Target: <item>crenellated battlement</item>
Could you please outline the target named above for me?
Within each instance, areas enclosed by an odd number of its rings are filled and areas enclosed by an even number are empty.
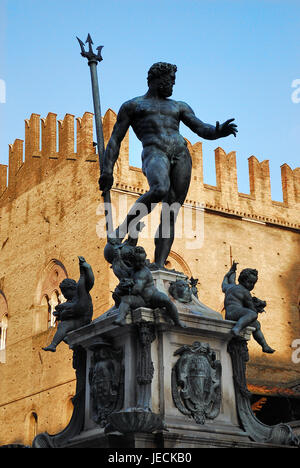
[[[193,206],[200,206],[217,213],[270,224],[277,224],[299,230],[300,188],[300,167],[293,170],[285,163],[281,167],[283,202],[272,201],[269,161],[265,160],[261,162],[254,156],[248,158],[250,194],[238,192],[236,155],[234,151],[227,153],[220,147],[215,148],[216,186],[206,184],[203,178],[203,164],[202,141],[193,145],[187,140],[193,163],[191,184],[186,203]],[[21,194],[37,185],[56,171],[58,165],[74,163],[92,164],[96,183],[99,175],[98,157],[93,139],[93,113],[85,112],[83,116],[75,118],[73,114],[66,114],[63,120],[57,120],[57,115],[50,112],[44,119],[37,114],[32,114],[30,118],[25,120],[25,140],[16,139],[14,143],[9,145],[9,165],[0,165],[0,206],[9,203]],[[142,193],[148,190],[148,184],[140,169],[129,166],[129,131],[121,144],[120,156],[115,167],[115,189],[135,193]],[[103,118],[103,131],[105,144],[107,144],[116,121],[116,113],[109,108]]]

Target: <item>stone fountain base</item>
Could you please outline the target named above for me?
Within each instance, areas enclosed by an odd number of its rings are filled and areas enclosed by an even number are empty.
[[[220,314],[205,307],[194,295],[189,302],[180,302],[172,296],[172,300],[176,301],[184,328],[166,322],[161,311],[144,308],[137,309],[127,316],[125,326],[116,325],[117,309],[112,309],[88,325],[68,334],[68,344],[74,352],[74,366],[78,378],[73,417],[65,430],[56,435],[40,434],[34,440],[33,447],[136,448],[256,447],[292,446],[297,444],[297,439],[287,425],[278,425],[273,428],[261,424],[252,413],[246,386],[245,369],[247,358],[247,342],[250,338],[252,329],[248,327],[242,337],[233,339],[231,332],[234,322],[224,320]],[[152,274],[157,287],[169,294],[169,287],[179,276],[165,271]]]

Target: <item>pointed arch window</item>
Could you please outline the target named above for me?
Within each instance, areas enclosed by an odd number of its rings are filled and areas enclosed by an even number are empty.
[[[54,327],[57,325],[56,318],[53,314],[57,305],[63,303],[61,302],[65,302],[65,298],[63,296],[58,290],[54,290],[51,295],[50,298],[46,295],[48,307],[48,328]]]
[[[169,269],[174,269],[183,273],[188,277],[190,278],[192,275],[192,273],[188,265],[184,260],[183,257],[174,251],[171,250],[167,259],[166,263],[166,267]]]
[[[47,328],[56,327],[56,319],[53,313],[57,305],[66,301],[60,291],[59,285],[64,279],[68,277],[65,267],[59,260],[52,259],[43,271],[38,287],[37,296],[36,300],[38,305],[41,309],[37,315],[37,325],[36,327],[37,331],[45,331]]]
[[[6,340],[7,339],[8,317],[8,307],[6,298],[3,292],[0,289],[0,363],[5,363]]]
[[[26,416],[25,421],[26,426],[25,431],[25,443],[29,445],[31,445],[33,440],[36,436],[38,433],[38,416],[36,412],[32,411]]]

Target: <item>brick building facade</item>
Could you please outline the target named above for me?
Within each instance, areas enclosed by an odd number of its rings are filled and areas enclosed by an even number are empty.
[[[57,122],[56,115],[50,112],[45,119],[34,113],[25,123],[25,141],[17,139],[9,148],[9,166],[0,165],[0,318],[1,330],[0,353],[0,444],[21,442],[29,445],[36,432],[56,433],[65,427],[71,415],[75,383],[71,351],[62,343],[55,354],[42,352],[42,347],[49,344],[55,331],[52,313],[56,304],[63,300],[58,285],[64,277],[79,278],[77,255],[83,255],[95,271],[95,285],[92,291],[95,318],[105,312],[113,303],[111,296],[116,280],[103,257],[105,238],[103,234],[103,205],[97,182],[99,175],[98,157],[93,144],[93,114],[87,113],[76,119],[76,133],[73,115],[67,114],[63,120]],[[300,167],[293,170],[286,164],[282,164],[283,203],[271,200],[269,161],[260,162],[253,155],[249,159],[250,194],[240,193],[238,188],[235,152],[227,154],[219,147],[215,150],[216,186],[205,184],[203,175],[202,142],[192,145],[188,143],[193,162],[192,182],[178,225],[178,232],[169,257],[167,266],[199,279],[199,300],[211,308],[223,312],[222,280],[233,259],[239,262],[239,269],[249,267],[258,269],[260,275],[254,294],[267,301],[267,312],[259,318],[269,345],[276,349],[275,355],[265,355],[253,339],[249,345],[250,357],[248,368],[249,389],[257,396],[255,404],[258,412],[271,398],[285,398],[294,409],[286,419],[300,419],[300,364],[293,357],[295,340],[300,339],[299,301],[300,297],[299,235],[300,229]],[[112,200],[116,214],[132,204],[139,194],[147,191],[147,182],[140,169],[129,165],[129,135],[122,142],[120,156],[115,168],[115,182],[112,192]],[[153,233],[150,220],[140,241],[147,251],[149,259],[153,259]],[[103,120],[105,143],[110,136],[116,117],[112,110],[107,110]]]

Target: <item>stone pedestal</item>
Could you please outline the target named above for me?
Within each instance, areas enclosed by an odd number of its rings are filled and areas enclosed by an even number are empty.
[[[88,325],[70,333],[68,337],[68,343],[77,358],[74,363],[77,374],[78,391],[75,398],[74,415],[67,429],[58,435],[40,434],[36,437],[33,447],[98,447],[115,448],[130,447],[143,448],[242,447],[263,446],[266,440],[255,441],[244,428],[239,413],[240,395],[237,391],[237,385],[240,375],[232,366],[232,357],[228,352],[228,344],[233,339],[230,331],[235,322],[223,320],[221,315],[204,306],[194,295],[189,302],[180,302],[172,297],[178,307],[181,321],[185,324],[184,329],[164,321],[161,311],[144,308],[137,309],[127,316],[125,326],[113,324],[118,312],[114,308]],[[153,276],[158,288],[169,294],[169,285],[176,280],[177,274],[166,272],[154,272]],[[251,338],[251,328],[247,328],[242,338],[244,343]],[[266,446],[272,446],[271,438]]]
[[[68,441],[68,446],[78,446],[89,444],[107,447],[125,437],[137,446],[157,447],[158,440],[166,447],[194,447],[213,443],[217,446],[240,442],[244,443],[250,441],[245,432],[239,427],[237,414],[230,356],[227,352],[227,345],[230,338],[231,322],[192,315],[180,315],[186,326],[184,329],[167,324],[158,314],[149,309],[141,309],[134,310],[133,317],[127,317],[127,324],[121,327],[113,324],[114,316],[99,320],[70,334],[68,338],[69,345],[73,349],[83,348],[86,352],[86,376],[85,409],[83,429],[77,436]],[[190,347],[196,342],[210,346],[221,366],[220,387],[220,410],[214,419],[205,418],[203,422],[197,423],[192,413],[185,408],[183,402],[177,408],[175,392],[180,396],[180,388],[174,376],[174,367],[181,357],[175,353],[183,347]],[[91,380],[96,352],[103,353],[103,368],[99,376],[99,387],[99,406],[103,404],[102,418],[95,417],[95,398]],[[106,390],[104,381],[106,370],[114,365],[107,361],[116,355],[115,362],[116,371],[115,406],[105,403],[105,392],[108,399],[112,389],[109,375]],[[144,350],[140,335],[141,324],[150,350]],[[147,327],[155,325],[150,337]],[[143,371],[148,379],[140,379]],[[153,432],[160,432],[160,437],[154,436]],[[109,359],[104,358],[110,348]],[[211,385],[211,381],[203,384]],[[179,410],[183,408],[184,413]]]

